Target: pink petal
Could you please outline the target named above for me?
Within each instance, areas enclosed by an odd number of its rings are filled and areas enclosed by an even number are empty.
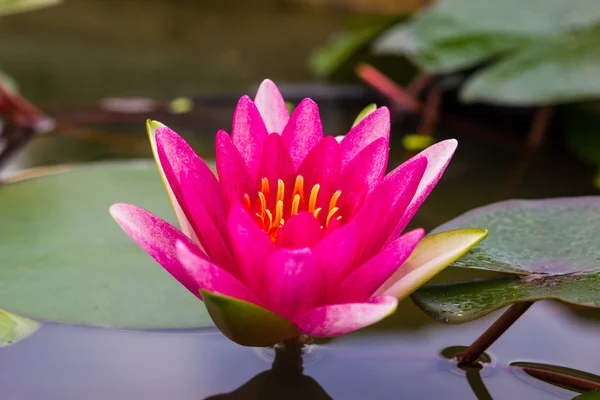
[[[225,223],[224,205],[219,184],[212,170],[193,150],[183,138],[167,127],[157,130],[156,137],[157,154],[164,171],[165,176],[173,193],[190,223],[192,223],[196,235],[198,226],[194,225],[190,214],[190,210],[183,197],[182,184],[194,185],[202,195],[197,201],[201,201],[203,206],[214,219],[216,223]],[[192,171],[186,180],[181,180],[183,171]]]
[[[327,136],[311,150],[302,163],[298,170],[298,174],[304,177],[304,189],[308,194],[315,184],[320,184],[319,196],[317,202],[317,207],[327,208],[331,197],[338,188],[338,179],[341,159],[339,145],[333,136]]]
[[[307,155],[323,138],[323,131],[318,108],[315,102],[310,99],[304,99],[295,109],[281,136],[288,150],[295,169],[297,170]]]
[[[390,126],[390,117],[389,110],[385,107],[381,107],[367,116],[354,127],[348,133],[340,142],[340,148],[342,156],[342,169],[360,152],[371,143],[379,138],[383,138],[389,142]]]
[[[279,232],[276,244],[278,248],[284,248],[295,249],[308,247],[312,247],[320,241],[323,235],[320,224],[315,218],[312,213],[306,212],[301,212],[287,220]]]
[[[378,187],[372,192],[354,218],[361,234],[360,253],[359,258],[361,263],[377,253],[391,236],[393,230],[397,223],[402,217],[416,191],[427,165],[427,159],[421,157],[415,159],[390,173]]]
[[[130,238],[134,241],[177,280],[196,296],[200,297],[198,284],[179,261],[176,250],[176,243],[181,242],[193,249],[197,247],[187,236],[165,221],[136,206],[122,203],[111,205],[110,212],[113,217]],[[198,248],[197,252],[201,258],[201,254]]]
[[[397,225],[392,233],[392,238],[400,234],[408,224],[435,186],[441,177],[450,161],[457,147],[457,142],[454,138],[434,144],[400,166],[398,169],[419,157],[424,157],[428,159],[427,168],[417,190],[404,215]]]
[[[275,83],[268,79],[265,79],[259,87],[255,97],[254,102],[259,111],[266,126],[268,133],[282,133],[289,119],[289,114],[284,100],[280,92]]]
[[[228,227],[231,244],[234,252],[237,265],[238,277],[253,292],[257,293],[262,284],[267,267],[266,263],[268,258],[275,250],[275,246],[267,234],[260,229],[252,217],[240,206],[234,206],[230,212],[228,220]]]
[[[284,144],[280,135],[274,133],[269,135],[264,146],[264,151],[258,176],[259,180],[263,178],[268,178],[270,189],[270,197],[268,200],[268,207],[272,208],[276,200],[278,179],[281,179],[285,185],[285,198],[290,195],[293,189],[293,184],[295,177],[295,170],[293,166],[292,161]],[[260,189],[257,186],[256,192]]]
[[[247,167],[238,150],[234,145],[230,136],[224,131],[220,130],[217,134],[216,139],[216,165],[222,192],[225,197],[225,202],[230,206],[234,204],[241,204],[244,194],[252,195],[255,191],[255,180],[251,178]]]
[[[257,304],[259,304],[255,296],[239,281],[233,276],[226,271],[207,260],[199,256],[197,252],[192,248],[188,247],[184,242],[179,241],[176,245],[176,251],[181,264],[187,273],[194,281],[196,285],[194,294],[200,298],[200,290],[206,290]]]
[[[319,307],[308,311],[294,318],[294,322],[303,333],[316,337],[331,337],[343,335],[370,325],[380,321],[394,312],[397,306],[397,299],[392,296],[377,296],[364,303],[352,303],[331,305]]]
[[[251,177],[255,179],[259,168],[264,143],[268,135],[268,133],[260,113],[252,100],[247,96],[243,96],[239,101],[233,117],[232,132],[231,136],[234,144],[245,162],[247,166]]]
[[[267,261],[268,267],[267,275],[263,277],[263,288],[260,296],[269,309],[287,318],[291,318],[297,314],[308,310],[323,302],[325,294],[325,283],[322,275],[322,271],[316,263],[309,248],[302,249],[281,249],[272,254]]]
[[[421,228],[410,232],[393,241],[380,252],[355,270],[342,281],[330,298],[331,303],[360,302],[365,301],[371,297],[376,291],[404,262],[408,258],[424,235],[424,231]]]
[[[339,178],[339,186],[342,192],[339,203],[343,215],[353,216],[356,206],[361,204],[365,196],[372,192],[375,187],[381,182],[385,174],[387,163],[389,148],[387,140],[383,138],[380,138],[371,143],[352,159],[342,171]]]
[[[147,130],[153,154],[160,174],[166,189],[168,196],[181,229],[187,236],[195,240],[196,238],[192,227],[188,220],[165,175],[163,166],[159,158],[156,141],[156,134],[158,130],[165,129],[170,129],[158,121],[147,120]]]
[[[344,275],[352,268],[355,261],[360,239],[360,233],[355,224],[351,222],[329,233],[312,249],[315,257],[322,270],[324,271],[328,286],[328,291],[333,290],[340,281],[342,275]]]
[[[209,210],[205,204],[207,198],[216,197],[221,197],[220,191],[212,192],[207,191],[201,179],[197,177],[198,171],[183,170],[181,173],[181,190],[188,214],[193,225],[198,238],[204,250],[210,259],[218,265],[235,274],[235,264],[229,243],[229,239],[227,229],[227,220],[223,205],[217,210]]]

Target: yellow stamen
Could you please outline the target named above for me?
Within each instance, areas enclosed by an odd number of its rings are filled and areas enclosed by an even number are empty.
[[[285,190],[285,186],[283,180],[279,179],[278,182],[277,193],[276,202],[281,201],[283,202],[284,198]]]
[[[269,183],[268,178],[265,177],[261,179],[261,190],[260,190],[264,195],[267,200],[269,197]]]
[[[332,196],[332,197],[329,204],[329,211],[330,211],[335,208],[336,208],[337,204],[337,202],[339,199],[341,195],[341,190],[337,190]]]
[[[264,230],[268,233],[271,229],[273,226],[273,217],[271,211],[267,209],[266,212],[265,222],[263,230]]]
[[[315,211],[318,193],[321,185],[317,184],[313,186],[313,187],[310,194],[308,206],[308,211],[312,213]]]
[[[265,196],[261,191],[260,193],[259,191],[258,196],[260,203],[260,208],[258,214],[262,217],[264,218],[265,216],[265,211],[269,211],[267,209],[267,205]]]
[[[313,216],[318,220],[319,215],[322,210],[322,208],[318,207],[320,208],[318,208],[313,212]]]
[[[248,194],[244,194],[243,200],[244,204],[243,204],[245,209],[249,212],[251,211],[251,200],[249,195]]]
[[[300,203],[300,196],[299,194],[295,194],[292,201],[291,210],[290,215],[293,216],[297,214],[298,212],[299,207]]]
[[[275,217],[273,223],[274,221],[274,226],[276,227],[280,225],[283,217],[283,202],[282,200],[278,200],[276,204]]]
[[[330,221],[339,210],[339,208],[338,207],[334,207],[334,208],[330,210],[327,216],[325,225],[326,227],[329,225]]]
[[[299,175],[296,178],[294,188],[291,196],[300,195],[300,200],[304,202],[304,180],[303,176]]]

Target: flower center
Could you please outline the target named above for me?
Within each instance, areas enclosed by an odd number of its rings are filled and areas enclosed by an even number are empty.
[[[277,179],[277,191],[273,202],[271,201],[269,180],[265,176],[261,181],[261,187],[253,206],[249,194],[244,194],[243,199],[244,206],[249,213],[254,213],[255,220],[262,230],[268,234],[272,241],[276,241],[280,229],[285,224],[285,220],[301,212],[306,211],[312,214],[321,225],[321,229],[325,230],[333,220],[341,221],[340,208],[336,205],[342,193],[339,189],[334,192],[329,201],[327,211],[323,211],[323,207],[316,207],[319,196],[320,184],[315,184],[308,193],[304,191],[304,178],[299,174],[295,180],[295,184],[290,196],[287,199],[284,180]]]

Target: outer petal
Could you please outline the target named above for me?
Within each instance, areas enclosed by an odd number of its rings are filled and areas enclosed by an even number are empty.
[[[316,264],[314,257],[308,248],[302,249],[281,249],[272,254],[267,261],[268,269],[267,275],[263,277],[263,288],[261,294],[261,298],[269,309],[287,318],[292,318],[299,313],[306,311],[319,304],[323,304],[325,293],[325,283],[320,266]]]
[[[153,154],[161,177],[180,227],[181,229],[187,236],[195,238],[195,234],[191,225],[188,220],[172,190],[170,185],[165,175],[164,170],[158,155],[156,140],[156,133],[158,129],[165,128],[167,127],[158,121],[147,120],[146,126]]]
[[[231,211],[228,220],[228,227],[231,243],[235,256],[238,272],[237,276],[253,293],[258,293],[262,285],[267,268],[267,259],[275,250],[275,246],[267,235],[258,226],[251,216],[240,206],[234,206]]]
[[[390,126],[390,116],[389,111],[386,107],[382,107],[369,114],[348,132],[340,142],[340,146],[342,157],[342,168],[344,168],[350,161],[353,158],[368,145],[379,138],[383,138],[389,142]]]
[[[284,100],[280,92],[275,83],[268,79],[265,79],[259,87],[255,97],[254,102],[259,111],[266,126],[268,133],[282,133],[289,119],[289,114]]]
[[[457,260],[487,236],[487,230],[472,228],[468,228],[439,233],[424,238],[418,245],[407,261],[377,290],[376,295],[383,294],[397,297],[399,300],[405,298],[449,265]]]
[[[197,286],[194,295],[199,296],[201,290],[205,290],[247,301],[254,303],[258,303],[256,297],[238,280],[228,272],[209,261],[199,256],[197,252],[192,248],[182,242],[177,242],[176,247],[177,255],[183,267],[189,276],[193,279]]]
[[[397,299],[392,296],[377,296],[364,303],[356,303],[340,304],[324,306],[313,309],[294,318],[295,323],[303,333],[316,337],[332,337],[342,335],[362,328],[380,321],[394,312],[397,306]]]
[[[296,337],[300,334],[296,326],[288,320],[270,311],[255,304],[203,290],[201,293],[208,311],[216,326],[231,340],[241,345],[259,347],[271,346]]]
[[[243,96],[239,101],[233,117],[232,132],[231,136],[232,140],[245,162],[252,178],[256,178],[262,154],[264,143],[268,135],[268,133],[260,113],[252,100],[247,96]]]
[[[360,302],[365,301],[370,298],[381,285],[403,264],[413,251],[419,242],[423,238],[424,232],[422,229],[417,229],[398,238],[387,246],[379,253],[355,270],[342,281],[330,299],[331,303]]]
[[[203,180],[196,178],[197,171],[182,170],[181,175],[181,182],[183,182],[181,189],[183,199],[186,206],[187,214],[192,222],[199,241],[209,258],[218,265],[235,274],[236,269],[232,251],[229,242],[229,237],[227,229],[227,221],[223,203],[218,210],[210,210],[205,205],[206,200],[212,197],[220,197],[221,193],[217,186],[217,192],[211,192],[206,190],[206,186],[201,184]]]
[[[394,228],[402,217],[416,190],[426,168],[427,161],[424,157],[420,157],[394,170],[373,192],[367,199],[362,207],[353,219],[357,225],[361,234],[359,262],[362,263],[379,251],[390,237]]]
[[[185,243],[190,248],[197,247],[187,236],[165,221],[134,205],[119,203],[110,207],[110,212],[117,222],[130,237],[135,242],[154,259],[177,280],[191,292],[199,297],[199,285],[177,258],[176,245],[178,241]]]
[[[304,99],[295,109],[281,136],[288,150],[295,169],[297,170],[307,155],[323,138],[323,130],[318,108],[315,102],[310,99]]]
[[[165,127],[158,130],[155,135],[158,158],[163,168],[163,173],[174,195],[192,227],[196,235],[192,237],[195,241],[198,234],[199,225],[194,225],[189,209],[183,196],[182,185],[194,185],[203,195],[196,201],[201,201],[203,206],[215,221],[222,224],[225,220],[224,205],[219,184],[212,170],[193,150],[182,137],[170,129]],[[186,179],[182,180],[183,171],[190,171]]]
[[[404,215],[395,228],[391,237],[395,237],[401,233],[438,182],[450,161],[457,147],[457,142],[454,138],[434,144],[397,168],[401,168],[415,159],[421,157],[426,157],[428,162],[427,168],[416,192]]]
[[[221,188],[222,192],[225,197],[225,201],[229,206],[241,203],[243,195],[254,193],[255,189],[255,180],[251,178],[247,167],[239,152],[233,143],[231,138],[226,132],[221,130],[217,133],[216,140],[216,164]]]
[[[287,220],[279,233],[276,244],[280,248],[298,249],[302,248],[315,246],[321,239],[323,235],[319,222],[314,217],[312,213],[306,212],[302,212]]]

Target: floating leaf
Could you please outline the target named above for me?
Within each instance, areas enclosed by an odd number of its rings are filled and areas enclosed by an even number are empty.
[[[509,366],[522,369],[526,374],[543,381],[576,392],[583,392],[595,390],[600,390],[600,376],[569,368],[554,365],[529,362],[513,362]]]
[[[38,322],[12,314],[6,311],[0,310],[0,348],[17,342],[29,336],[34,333],[39,329],[40,325]]]
[[[420,134],[408,134],[403,137],[402,142],[404,148],[409,151],[421,151],[435,143],[435,139],[433,136]]]
[[[490,235],[487,239],[456,262],[453,266],[483,269],[491,271],[509,273],[513,276],[476,281],[428,286],[414,293],[412,298],[421,309],[434,319],[450,323],[462,323],[476,319],[504,306],[515,303],[546,299],[553,299],[584,306],[600,307],[600,254],[598,248],[598,238],[600,234],[600,197],[587,197],[540,200],[513,200],[497,203],[468,212],[437,228],[434,232],[473,226],[478,226],[488,229]]]
[[[600,97],[600,76],[596,73],[600,68],[600,28],[592,30],[574,34],[565,34],[550,40],[539,41],[507,57],[496,64],[477,73],[466,82],[461,92],[462,99],[466,101],[484,101],[490,103],[514,105],[532,105],[586,100]]]
[[[173,213],[154,162],[131,162],[95,164],[0,186],[0,304],[8,310],[37,320],[89,325],[143,328],[188,328],[213,325],[203,304],[177,282],[126,236],[108,213],[108,207],[115,202],[127,202],[137,204],[170,221],[174,220]]]

